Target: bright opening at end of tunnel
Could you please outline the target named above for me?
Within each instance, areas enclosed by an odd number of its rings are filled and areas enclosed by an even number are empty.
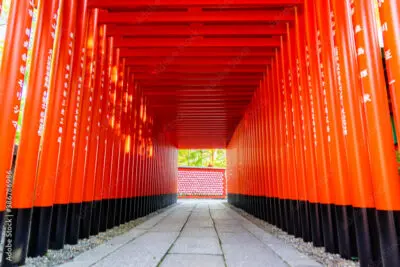
[[[226,199],[226,176],[225,172],[226,164],[226,149],[179,149],[178,154],[178,198],[197,198],[220,199]]]

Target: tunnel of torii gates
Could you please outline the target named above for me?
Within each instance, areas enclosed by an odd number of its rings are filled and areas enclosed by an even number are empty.
[[[5,236],[2,266],[24,265],[26,257],[44,255],[48,249],[57,249],[172,204],[176,202],[177,148],[227,148],[228,202],[308,242],[349,259],[357,256],[362,266],[400,266],[400,182],[391,125],[391,113],[398,133],[400,125],[400,30],[399,0],[318,0],[134,0],[13,0],[10,5],[0,75],[0,199]],[[22,94],[25,84],[27,89],[19,146],[14,160],[14,144]],[[24,83],[30,34],[34,32],[29,80]],[[378,19],[383,35],[384,54],[379,43]],[[33,14],[37,14],[36,30],[32,29]]]

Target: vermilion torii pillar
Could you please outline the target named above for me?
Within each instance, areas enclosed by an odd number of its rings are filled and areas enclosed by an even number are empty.
[[[85,191],[84,191],[86,180],[87,178],[94,174],[89,172],[89,165],[96,152],[97,148],[92,142],[97,142],[97,140],[90,139],[93,128],[92,123],[94,112],[94,99],[96,91],[95,85],[96,79],[96,69],[99,36],[98,21],[99,9],[94,9],[90,11],[87,41],[86,42],[86,68],[83,89],[85,91],[86,95],[83,102],[83,107],[81,125],[82,130],[80,133],[80,146],[78,150],[81,156],[78,160],[78,167],[77,174],[81,180],[77,188],[71,190],[78,190],[72,194],[76,195],[75,203],[81,203],[82,215],[80,218],[79,234],[80,238],[88,238],[90,234],[90,224],[86,223],[90,220],[91,212],[91,201],[85,201]]]
[[[125,200],[123,196],[124,189],[127,176],[126,170],[128,169],[128,159],[129,149],[126,148],[127,134],[127,105],[127,98],[128,88],[130,85],[129,81],[131,73],[131,68],[127,66],[123,68],[123,75],[121,79],[123,82],[122,86],[122,90],[119,101],[120,108],[119,127],[119,133],[121,144],[121,150],[118,175],[119,175],[118,181],[117,198],[117,214],[116,218],[117,222],[117,226],[124,223],[124,216]],[[125,58],[124,60],[124,66],[125,64]]]
[[[24,110],[24,117],[22,123],[21,137],[16,162],[16,168],[14,176],[14,184],[13,195],[16,213],[26,213],[27,220],[23,220],[24,226],[16,222],[17,231],[29,233],[33,203],[43,189],[36,186],[39,181],[37,180],[38,164],[40,152],[41,139],[44,133],[44,129],[46,118],[46,110],[50,91],[54,90],[55,84],[55,79],[52,73],[56,64],[55,60],[58,56],[58,41],[56,38],[56,33],[61,27],[58,23],[58,19],[59,1],[42,1],[38,9],[38,19],[35,38],[33,45],[31,69],[31,73],[35,73],[31,77],[27,87],[27,92]],[[28,237],[28,233],[25,238],[23,246],[27,247]],[[32,242],[36,241],[35,231],[31,235]],[[38,231],[38,227],[33,221],[34,229]]]
[[[106,87],[108,93],[104,96],[107,100],[107,105],[104,111],[102,111],[106,113],[103,130],[104,132],[106,141],[105,146],[105,150],[104,173],[102,190],[101,195],[102,202],[101,206],[100,225],[100,231],[106,231],[108,227],[108,221],[110,213],[110,208],[109,208],[111,204],[109,200],[110,193],[110,189],[112,178],[112,163],[115,156],[114,143],[115,137],[114,139],[113,119],[115,107],[114,97],[115,93],[117,79],[114,66],[115,61],[114,50],[114,41],[113,37],[108,37],[107,54],[107,73],[106,77],[107,77],[105,88]]]
[[[113,39],[109,36],[105,41],[105,50],[103,51],[105,58],[104,66],[102,71],[101,82],[102,92],[100,97],[102,100],[98,110],[100,117],[98,122],[99,130],[99,145],[97,161],[97,166],[98,170],[96,172],[94,194],[93,200],[94,204],[92,218],[92,230],[98,233],[100,231],[105,231],[106,227],[103,223],[102,217],[103,211],[107,205],[106,204],[102,197],[103,193],[103,185],[105,182],[106,176],[109,177],[109,173],[107,170],[110,160],[107,161],[110,152],[107,148],[108,142],[111,142],[108,138],[109,122],[109,117],[108,108],[111,104],[109,95],[111,92],[111,74],[113,50]]]
[[[77,174],[78,156],[82,156],[79,151],[80,145],[80,140],[79,136],[84,129],[80,127],[82,119],[83,103],[87,93],[83,90],[84,76],[86,68],[86,43],[88,20],[87,0],[78,1],[77,14],[81,14],[77,18],[76,25],[75,46],[73,58],[70,95],[69,104],[67,115],[67,123],[65,131],[65,137],[64,146],[62,149],[59,169],[61,170],[58,174],[58,179],[69,179],[70,181],[68,192],[63,192],[55,201],[59,204],[68,204],[66,239],[66,243],[75,245],[78,241],[80,210],[81,204],[77,202],[77,196],[80,192],[82,184],[82,178]]]
[[[110,118],[110,125],[111,127],[108,134],[112,141],[112,157],[109,163],[110,173],[109,182],[106,181],[104,187],[105,195],[108,196],[108,200],[109,204],[108,209],[107,228],[109,229],[115,227],[115,217],[116,211],[115,206],[116,204],[115,193],[117,181],[117,172],[120,149],[120,141],[117,134],[116,129],[117,96],[119,93],[120,88],[118,84],[119,80],[120,50],[119,48],[116,48],[113,54],[112,79],[112,91],[110,92],[110,96],[112,100],[112,108]]]
[[[117,144],[115,148],[116,150],[116,158],[114,159],[113,172],[113,177],[114,181],[111,183],[112,189],[111,191],[114,204],[112,217],[113,223],[110,223],[110,227],[119,226],[120,224],[120,201],[119,197],[120,189],[120,183],[123,178],[122,173],[124,157],[124,145],[122,135],[121,127],[122,105],[122,101],[124,89],[125,65],[125,58],[119,58],[118,63],[116,66],[118,70],[117,74],[118,76],[118,81],[116,85],[116,92],[115,96],[116,98],[115,102],[114,127],[116,142]],[[119,57],[119,53],[117,53],[118,57]]]
[[[85,212],[86,220],[85,218],[85,223],[89,225],[90,229],[89,230],[90,234],[94,235],[98,233],[98,221],[93,221],[91,216],[98,217],[98,213],[99,203],[93,201],[95,191],[95,187],[97,172],[101,172],[101,169],[98,165],[99,161],[98,160],[101,155],[99,152],[100,143],[101,117],[101,113],[100,109],[103,99],[103,93],[104,81],[103,83],[106,58],[106,25],[100,25],[98,31],[97,52],[95,78],[94,82],[93,103],[91,107],[92,112],[90,124],[91,131],[89,139],[89,152],[87,164],[87,173],[85,178],[83,199],[84,205],[88,205],[87,212]]]
[[[6,200],[6,192],[11,191],[12,185],[11,179],[12,175],[12,164],[15,136],[18,125],[18,118],[20,111],[20,105],[26,69],[27,56],[31,31],[32,18],[34,9],[33,2],[29,1],[12,1],[9,14],[3,52],[0,69],[0,147],[2,148],[0,152],[0,225],[3,225],[5,210],[11,208],[11,199]],[[6,248],[4,255],[8,252],[8,248]]]

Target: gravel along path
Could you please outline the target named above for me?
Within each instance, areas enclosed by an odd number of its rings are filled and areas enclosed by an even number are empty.
[[[294,236],[290,235],[278,228],[264,221],[253,216],[242,210],[237,208],[227,203],[224,205],[227,205],[244,217],[264,230],[296,248],[299,251],[307,255],[311,258],[317,261],[325,266],[332,267],[356,267],[360,266],[359,262],[343,259],[341,258],[339,254],[333,254],[325,252],[324,247],[314,247],[311,242],[305,242],[300,238],[295,238]]]
[[[150,214],[146,216],[129,222],[114,228],[110,229],[95,236],[92,236],[88,239],[83,239],[79,240],[78,244],[74,245],[65,245],[62,250],[49,250],[45,256],[32,258],[27,258],[25,266],[30,267],[35,267],[56,266],[69,261],[80,254],[95,247],[100,245],[116,236],[122,235],[138,225],[160,213],[174,206],[175,205],[170,206]],[[0,244],[0,255],[2,255],[4,235],[4,233]]]

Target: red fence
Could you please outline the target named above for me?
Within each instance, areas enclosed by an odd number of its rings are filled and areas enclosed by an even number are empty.
[[[217,168],[210,168],[188,167],[179,167],[178,172],[178,198],[226,198],[226,180],[225,169]]]

